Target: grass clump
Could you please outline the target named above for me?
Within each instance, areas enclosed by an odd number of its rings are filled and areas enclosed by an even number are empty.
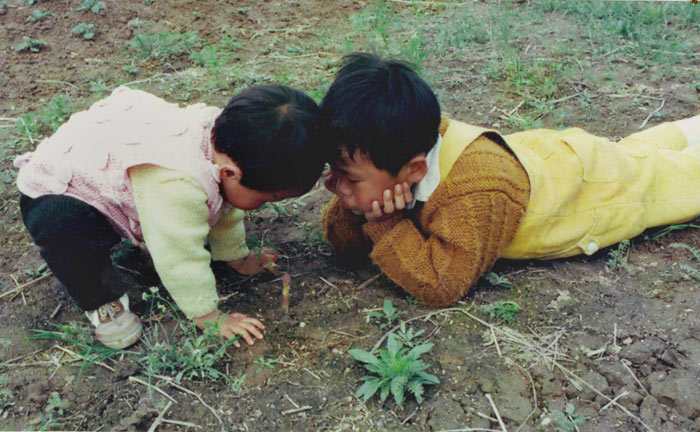
[[[379,391],[381,401],[384,402],[391,393],[397,405],[402,405],[407,391],[414,395],[418,403],[423,403],[424,385],[433,384],[439,384],[439,379],[435,376],[425,372],[430,366],[420,359],[421,355],[431,350],[434,345],[431,343],[421,344],[409,349],[404,346],[393,333],[389,333],[387,341],[386,349],[381,349],[378,357],[364,350],[358,349],[352,349],[348,351],[357,361],[364,363],[364,367],[375,375],[368,375],[361,378],[365,382],[356,392],[356,396],[361,397],[366,401]]]
[[[153,59],[167,60],[191,52],[199,43],[199,37],[196,31],[182,33],[174,32],[164,31],[157,33],[149,33],[145,32],[137,33],[132,40],[128,42],[128,46],[132,49],[136,51],[136,56],[144,60]]]
[[[477,309],[483,313],[487,313],[491,319],[497,318],[511,324],[515,321],[515,314],[522,310],[516,302],[500,300],[487,305],[479,306]]]
[[[23,41],[20,43],[13,46],[13,50],[16,52],[28,51],[33,53],[37,53],[48,46],[48,43],[42,40],[36,40],[31,38],[27,36],[23,36]]]

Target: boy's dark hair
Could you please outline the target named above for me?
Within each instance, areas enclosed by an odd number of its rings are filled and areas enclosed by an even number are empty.
[[[249,88],[234,96],[216,119],[212,132],[214,148],[232,158],[242,171],[241,184],[250,189],[265,192],[286,191],[290,190],[303,193],[311,189],[320,176],[325,164],[327,152],[323,148],[318,136],[319,112],[317,104],[304,93],[282,85],[261,85]]]
[[[324,140],[333,144],[335,153],[331,156],[337,160],[344,149],[352,157],[356,150],[368,156],[375,166],[394,175],[417,154],[429,152],[437,140],[440,121],[440,108],[436,97],[426,82],[420,78],[408,63],[397,60],[385,60],[373,54],[365,53],[354,53],[343,57],[343,65],[320,105]]]

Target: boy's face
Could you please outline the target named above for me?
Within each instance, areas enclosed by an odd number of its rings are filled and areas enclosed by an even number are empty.
[[[332,165],[326,185],[330,190],[338,196],[343,206],[355,214],[360,215],[370,212],[372,208],[372,201],[382,202],[383,192],[388,189],[393,189],[395,185],[407,181],[404,168],[395,176],[384,170],[376,168],[370,158],[357,150],[352,158],[344,151],[340,160]]]

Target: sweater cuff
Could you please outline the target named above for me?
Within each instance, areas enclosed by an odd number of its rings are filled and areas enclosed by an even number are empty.
[[[363,232],[371,239],[374,244],[378,243],[382,238],[396,227],[400,223],[403,218],[401,214],[398,213],[387,219],[380,221],[368,222],[363,225]]]

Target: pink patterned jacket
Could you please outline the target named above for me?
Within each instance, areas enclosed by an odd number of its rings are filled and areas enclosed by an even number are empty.
[[[152,164],[181,172],[194,178],[206,192],[209,211],[208,224],[213,225],[221,217],[223,200],[220,191],[216,165],[212,164],[212,151],[210,143],[210,130],[221,109],[198,103],[183,109],[146,92],[122,86],[115,89],[110,96],[95,103],[88,110],[76,113],[50,137],[42,141],[35,150],[17,157],[13,163],[19,168],[17,186],[21,192],[33,198],[49,194],[62,194],[82,200],[105,214],[117,232],[139,246],[143,239],[127,169],[138,165]]]

